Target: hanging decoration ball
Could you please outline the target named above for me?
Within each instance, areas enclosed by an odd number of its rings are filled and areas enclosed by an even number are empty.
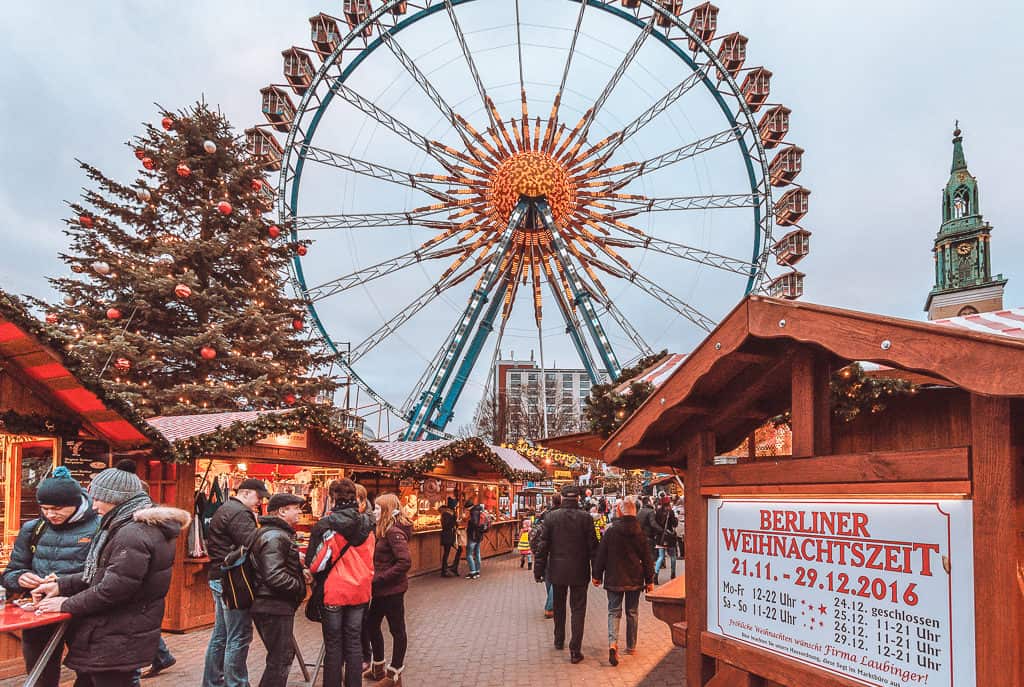
[[[176,296],[180,298],[187,298],[191,296],[192,292],[191,288],[185,284],[180,283],[176,285],[174,291]]]
[[[304,245],[299,245],[296,250],[296,253],[300,256],[304,256],[306,255],[308,251],[306,246]]]
[[[262,180],[258,179],[253,179],[251,183],[251,187],[252,191],[257,192],[261,190],[263,186]]]
[[[136,191],[136,195],[139,201],[144,202],[150,201],[151,197],[151,193],[147,189],[143,188]]]
[[[46,314],[45,318],[45,322],[50,325],[56,325],[58,321],[58,316],[54,313],[51,312]]]
[[[161,119],[161,124],[164,129],[170,131],[173,127],[173,120],[169,117],[165,117]]]
[[[296,401],[296,395],[289,393],[284,396],[284,400],[287,405],[294,405]]]
[[[82,214],[79,218],[79,223],[82,227],[87,228],[92,228],[94,224],[92,217],[86,214]]]
[[[91,264],[91,269],[98,274],[102,275],[106,275],[110,273],[110,268],[109,264],[103,261],[96,261]]]
[[[214,359],[217,355],[216,349],[210,346],[203,346],[200,350],[200,354],[203,359],[210,360]]]
[[[262,352],[262,357],[266,359],[270,360],[274,358],[274,354],[271,350],[267,350]]]
[[[226,201],[221,201],[217,203],[216,208],[219,213],[226,216],[231,214],[233,209],[230,203]]]
[[[106,315],[107,319],[113,320],[117,320],[121,318],[122,314],[120,310],[116,308],[112,307],[106,311]]]
[[[74,297],[70,295],[67,295],[62,298],[64,304],[68,306],[73,306],[76,302]]]
[[[191,174],[191,169],[187,164],[183,163],[179,163],[176,168],[176,172],[180,177],[185,178],[189,177]]]
[[[142,159],[146,157],[145,151],[141,148],[137,148],[134,152],[136,158],[141,161]]]
[[[303,320],[299,318],[295,318],[292,323],[293,330],[299,331],[303,330],[304,326]]]
[[[215,142],[211,140],[204,140],[203,147],[204,151],[208,154],[214,154],[217,150],[217,146]]]
[[[123,372],[129,370],[131,366],[131,363],[129,359],[122,357],[117,358],[114,365],[116,369]]]
[[[85,269],[82,265],[78,264],[73,264],[71,267],[71,271],[74,273],[79,274],[84,273]]]
[[[152,158],[148,157],[144,157],[142,160],[143,167],[148,170],[153,170],[155,167],[155,163]]]
[[[268,229],[268,233],[270,237],[275,239],[279,237],[281,232],[279,227],[276,225],[271,225]]]

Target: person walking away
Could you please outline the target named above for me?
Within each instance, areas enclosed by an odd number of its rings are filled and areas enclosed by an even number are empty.
[[[481,563],[480,546],[484,535],[483,512],[484,508],[482,504],[474,504],[471,499],[465,503],[468,513],[466,530],[467,540],[466,558],[469,571],[465,579],[479,579],[481,572]]]
[[[295,612],[306,596],[306,582],[296,540],[295,528],[302,514],[303,497],[285,493],[272,495],[268,504],[268,515],[260,519],[260,527],[250,548],[255,574],[254,598],[251,610],[252,621],[267,651],[264,671],[258,687],[287,687],[290,668],[295,656],[293,636]]]
[[[528,570],[532,570],[533,566],[533,555],[531,550],[529,541],[531,529],[531,519],[528,517],[523,519],[518,537],[517,546],[517,550],[520,556],[520,568],[523,568],[525,564],[529,565]]]
[[[655,564],[655,583],[659,582],[658,577],[667,556],[670,561],[670,574],[672,579],[676,577],[677,546],[675,531],[678,521],[671,506],[671,499],[667,496],[661,496],[659,507],[655,514],[657,558]]]
[[[446,504],[439,509],[441,514],[441,536],[442,556],[441,577],[458,576],[457,565],[460,549],[456,551],[455,568],[449,568],[449,557],[456,545],[457,520],[454,511],[457,501],[453,498],[448,498]]]
[[[547,515],[540,539],[534,572],[536,580],[549,579],[553,585],[554,601],[554,647],[559,650],[563,649],[565,641],[566,597],[568,593],[571,610],[571,632],[569,644],[571,663],[576,664],[584,659],[581,651],[587,600],[587,585],[591,578],[591,561],[597,549],[597,542],[593,520],[588,513],[579,508],[580,491],[577,485],[563,485],[561,507]]]
[[[677,518],[677,525],[675,530],[678,547],[678,558],[684,559],[684,571],[685,569],[685,519],[684,496],[678,496],[673,507],[674,512]]]
[[[561,502],[561,493],[556,493],[551,496],[550,504],[534,522],[531,529],[530,542],[530,547],[536,563],[537,554],[540,540],[540,536],[543,531],[544,525],[544,519],[548,513],[560,506]],[[552,619],[554,616],[554,593],[552,583],[547,579],[543,579],[546,589],[546,602],[544,608],[544,619]]]
[[[45,612],[64,612],[72,616],[65,664],[78,674],[78,687],[128,687],[133,683],[137,670],[150,664],[157,650],[164,610],[164,599],[169,589],[177,537],[191,522],[190,514],[180,509],[154,505],[134,472],[135,466],[131,460],[121,460],[116,467],[104,470],[94,477],[89,488],[95,510],[101,516],[99,528],[90,543],[83,570],[39,585],[32,591],[38,610]]]
[[[364,613],[371,598],[375,538],[373,532],[374,522],[369,513],[361,512],[355,483],[347,478],[331,482],[329,493],[333,501],[332,512],[318,523],[318,541],[314,550],[311,536],[309,566],[313,574],[328,571],[324,587],[324,605],[321,624],[325,650],[323,673],[323,684],[328,687],[360,687],[362,680],[362,629]]]
[[[626,614],[626,654],[634,653],[637,643],[639,614],[638,609],[641,590],[653,591],[654,565],[647,542],[636,516],[636,497],[629,496],[617,503],[618,517],[602,539],[594,560],[592,574],[594,586],[600,586],[603,581],[608,600],[608,623],[609,663],[613,666],[618,666],[618,638],[621,618],[624,606]]]
[[[2,580],[5,590],[14,593],[28,593],[35,589],[51,575],[68,575],[80,572],[84,568],[87,552],[99,525],[99,519],[88,496],[66,467],[60,466],[55,469],[52,477],[43,480],[37,488],[36,499],[40,508],[41,517],[27,522],[22,526],[15,541],[9,563],[3,574]],[[27,672],[31,670],[55,631],[57,626],[52,625],[27,629],[22,632],[22,650]],[[40,687],[57,687],[59,683],[61,658],[66,638],[52,654],[36,684]]]
[[[651,496],[645,495],[640,500],[637,515],[638,521],[647,539],[652,558],[657,559],[656,543],[657,539],[657,524],[655,521],[655,512]]]
[[[371,668],[363,675],[372,680],[378,680],[378,687],[400,687],[407,645],[407,637],[404,607],[404,595],[408,588],[408,573],[412,565],[409,542],[413,529],[412,523],[402,511],[398,495],[387,493],[378,497],[381,515],[375,529],[376,541],[373,559],[374,570],[371,600],[368,613],[368,621],[372,650]],[[392,637],[392,660],[385,670],[385,645],[381,627],[384,618],[387,619],[389,631]]]
[[[205,657],[202,687],[248,687],[247,657],[252,637],[251,609],[229,609],[223,600],[222,567],[225,557],[234,550],[250,544],[258,528],[257,513],[263,500],[271,496],[262,480],[250,478],[242,481],[234,495],[218,508],[211,519],[207,541],[210,564],[208,568],[209,585],[214,600],[215,620]]]

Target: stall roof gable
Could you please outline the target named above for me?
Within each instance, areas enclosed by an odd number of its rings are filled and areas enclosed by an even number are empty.
[[[667,380],[601,447],[605,461],[622,466],[661,463],[673,448],[665,443],[668,428],[701,416],[723,427],[736,420],[733,430],[719,432],[731,440],[745,420],[747,424],[760,422],[788,408],[789,363],[796,350],[810,348],[827,354],[836,366],[855,361],[865,361],[927,375],[980,395],[1024,397],[1024,340],[998,333],[988,333],[945,324],[925,323],[806,303],[798,303],[752,295],[738,305]]]
[[[477,437],[465,439],[443,439],[411,441],[372,442],[370,445],[374,447],[385,462],[401,466],[424,460],[426,464],[435,464],[443,461],[444,449],[451,447],[460,455],[477,458],[489,464],[508,479],[540,477],[543,473],[534,464],[513,449],[487,444]]]

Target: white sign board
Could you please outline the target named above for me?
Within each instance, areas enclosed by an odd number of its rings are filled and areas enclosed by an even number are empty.
[[[967,500],[763,500],[729,498],[708,500],[708,631],[870,685],[880,687],[966,687],[975,685],[972,502]]]

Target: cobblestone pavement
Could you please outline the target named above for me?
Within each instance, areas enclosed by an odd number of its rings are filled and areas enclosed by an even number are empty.
[[[685,650],[673,647],[667,626],[653,617],[648,601],[641,599],[638,654],[620,657],[619,667],[611,667],[607,660],[607,612],[605,591],[590,586],[583,652],[586,658],[580,665],[570,665],[568,652],[553,649],[552,621],[543,619],[544,586],[533,581],[532,573],[520,568],[517,554],[485,559],[480,580],[441,578],[436,574],[412,579],[406,598],[407,626],[410,640],[403,680],[405,687],[532,687],[548,684],[570,687],[683,686]],[[165,638],[178,663],[166,673],[142,683],[144,687],[189,687],[200,684],[208,631],[197,631],[183,635],[165,634]],[[307,621],[300,611],[295,634],[307,661],[314,660],[320,648],[320,626]],[[261,674],[265,653],[255,632],[249,658],[250,680],[255,687]],[[292,670],[290,687],[304,685],[297,663]],[[0,687],[14,687],[21,684],[18,680],[0,681]],[[623,617],[619,634],[624,645],[625,621]]]

